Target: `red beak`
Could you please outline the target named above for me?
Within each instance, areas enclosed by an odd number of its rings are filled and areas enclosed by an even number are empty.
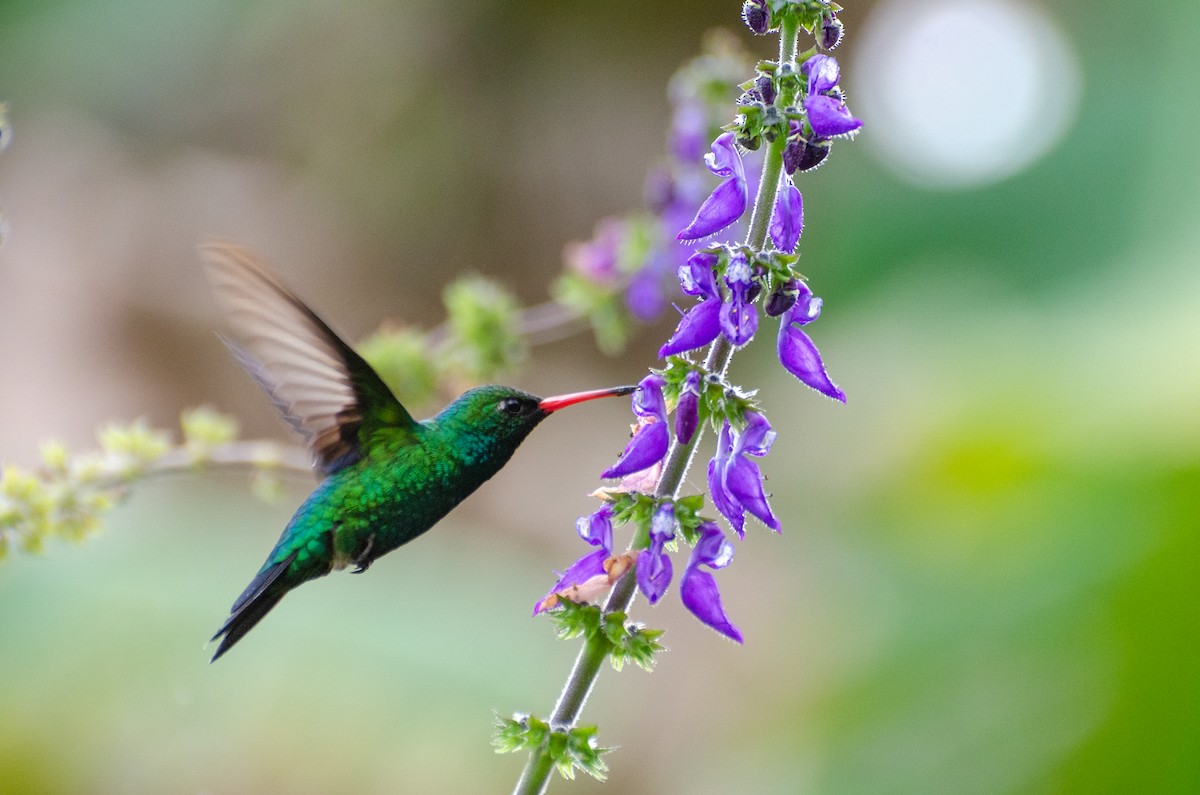
[[[638,386],[623,386],[611,388],[573,393],[541,399],[538,407],[547,414],[574,404],[595,399],[608,397],[628,395],[637,390]]]

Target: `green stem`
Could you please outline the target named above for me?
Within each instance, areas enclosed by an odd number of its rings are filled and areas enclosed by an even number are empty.
[[[550,726],[555,729],[573,728],[610,650],[609,642],[598,632],[584,642],[550,719]],[[779,135],[768,147],[745,244],[757,252],[764,249],[783,165],[783,153],[787,136]],[[657,498],[675,497],[686,475],[702,432],[701,426],[686,445],[673,440],[656,489]],[[514,795],[540,795],[546,791],[554,765],[546,744],[533,751],[514,790]],[[627,612],[636,594],[636,578],[632,569],[613,587],[604,608],[604,613]],[[722,334],[708,349],[704,365],[709,372],[725,373],[735,349]],[[796,55],[800,23],[789,15],[781,23],[780,64],[791,63]]]

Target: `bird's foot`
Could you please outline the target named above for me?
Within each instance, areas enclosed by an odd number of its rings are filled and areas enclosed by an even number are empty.
[[[350,561],[358,566],[352,571],[353,574],[359,574],[367,571],[373,561],[371,554],[375,540],[375,535],[373,534],[368,537],[361,551]]]

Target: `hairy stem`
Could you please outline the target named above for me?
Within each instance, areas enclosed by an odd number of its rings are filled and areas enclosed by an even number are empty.
[[[574,726],[610,650],[603,633],[596,633],[584,642],[549,721],[553,729],[568,729]],[[781,134],[770,144],[765,156],[762,174],[752,212],[745,244],[758,252],[766,245],[769,224],[783,167],[783,152],[787,140]],[[656,489],[657,497],[675,497],[684,480],[703,430],[702,425],[686,445],[673,440]],[[539,795],[547,790],[553,765],[547,746],[545,743],[533,751],[514,790],[514,795]],[[636,578],[632,569],[613,587],[605,606],[604,613],[627,612],[636,594]],[[735,349],[724,336],[720,336],[707,350],[704,367],[711,372],[725,373]],[[796,57],[799,28],[798,21],[786,15],[781,26],[779,64],[792,63]]]

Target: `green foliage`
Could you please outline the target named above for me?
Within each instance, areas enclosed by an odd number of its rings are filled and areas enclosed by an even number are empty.
[[[185,448],[194,462],[199,463],[210,460],[215,449],[234,440],[237,436],[239,428],[236,419],[229,415],[222,414],[209,407],[200,407],[184,410],[181,414],[180,422]]]
[[[452,355],[454,362],[464,375],[477,382],[491,381],[496,374],[513,369],[525,359],[528,345],[520,333],[520,311],[515,299],[500,284],[477,275],[470,275],[458,279],[444,289],[443,298],[447,310],[449,327],[453,342]]]
[[[29,553],[41,553],[47,539],[55,537],[78,543],[99,530],[103,516],[113,509],[128,492],[130,486],[151,475],[162,472],[193,468],[214,463],[250,464],[270,479],[282,464],[282,456],[273,445],[261,443],[238,450],[233,459],[225,455],[237,438],[237,421],[206,407],[181,412],[182,444],[174,446],[167,431],[152,428],[142,419],[127,425],[108,424],[97,434],[102,449],[73,456],[62,443],[51,441],[42,446],[42,467],[30,470],[9,463],[0,474],[0,561],[14,547]]]
[[[418,405],[429,401],[437,391],[441,374],[435,361],[441,357],[435,357],[429,336],[419,330],[408,328],[381,328],[360,344],[358,348],[360,354],[376,371],[401,402],[411,405]]]
[[[625,307],[623,293],[612,285],[601,285],[582,274],[572,271],[565,271],[554,283],[553,294],[556,301],[587,319],[591,325],[598,346],[606,353],[613,354],[620,352],[625,346],[631,332],[631,320]]]
[[[600,781],[606,780],[608,768],[601,756],[613,749],[599,747],[597,741],[597,728],[593,726],[579,727],[571,729],[551,728],[549,724],[531,715],[516,715],[512,718],[499,718],[493,736],[493,743],[496,753],[512,753],[527,750],[548,755],[554,766],[563,778],[573,780],[577,768]]]

